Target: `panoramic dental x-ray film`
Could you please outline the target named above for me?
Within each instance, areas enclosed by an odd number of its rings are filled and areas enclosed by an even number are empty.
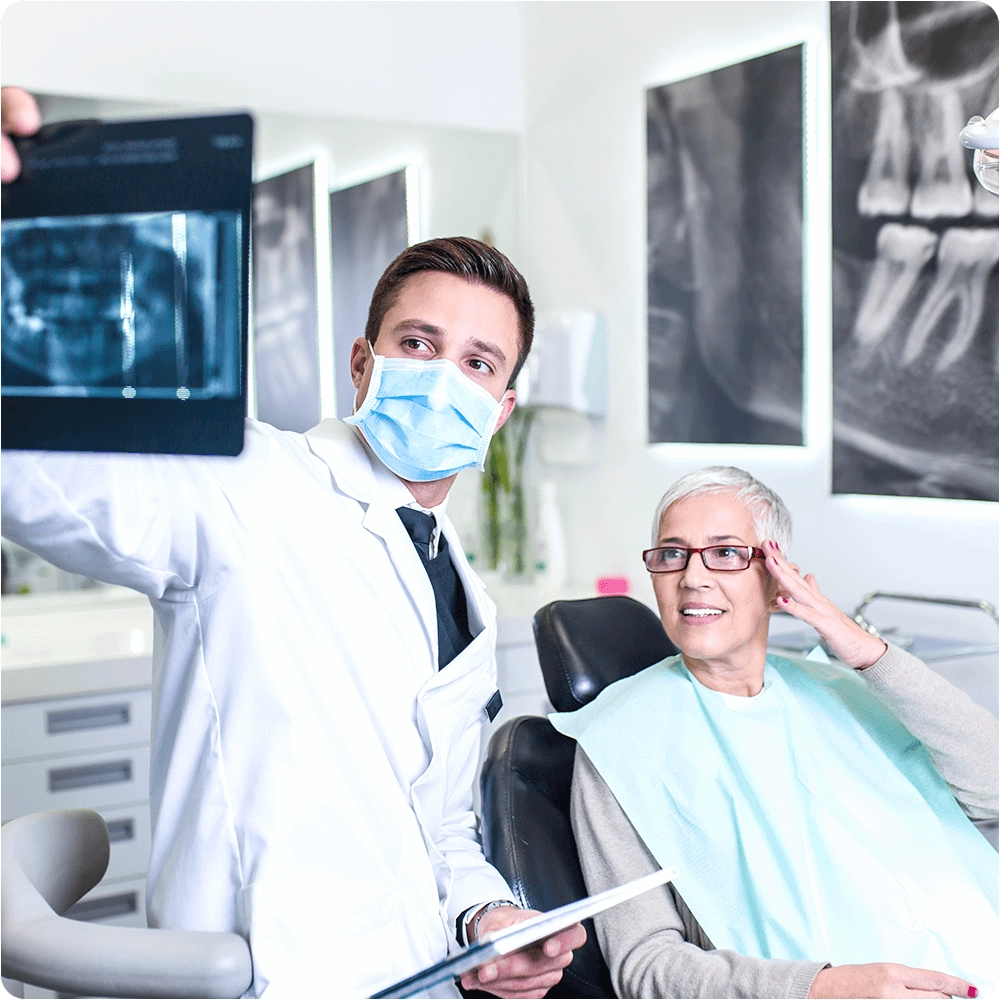
[[[3,191],[2,254],[2,445],[6,448],[236,455],[243,447],[252,123],[246,114],[220,117],[116,123],[74,122],[45,127],[36,137],[19,142],[23,175]]]

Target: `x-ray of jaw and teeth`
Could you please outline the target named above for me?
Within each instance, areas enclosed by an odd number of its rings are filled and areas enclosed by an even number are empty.
[[[998,199],[973,180],[969,155],[957,139],[971,113],[985,113],[997,104],[996,17],[988,7],[975,3],[905,4],[855,4],[831,5],[834,58],[834,326],[834,491],[997,499],[997,329]]]
[[[239,396],[238,346],[240,331],[240,215],[236,212],[162,212],[154,213],[4,220],[2,228],[2,377],[4,395],[195,399]]]

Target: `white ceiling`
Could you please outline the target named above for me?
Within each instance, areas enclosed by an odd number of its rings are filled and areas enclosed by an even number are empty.
[[[18,84],[37,92],[146,101],[219,105],[313,115],[515,132],[523,130],[524,76],[520,5],[510,0],[403,0],[55,0],[22,0],[4,10],[0,48],[3,84]]]

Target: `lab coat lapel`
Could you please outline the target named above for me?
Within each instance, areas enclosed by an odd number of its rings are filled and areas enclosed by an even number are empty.
[[[381,538],[387,549],[390,559],[420,618],[429,647],[432,667],[436,672],[438,651],[436,607],[432,585],[407,532],[394,508],[386,499],[373,473],[368,453],[352,428],[338,420],[327,419],[305,434],[310,448],[330,469],[338,488],[364,506],[362,524],[365,529]]]

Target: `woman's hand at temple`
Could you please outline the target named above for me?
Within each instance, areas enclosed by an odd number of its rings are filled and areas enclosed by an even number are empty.
[[[826,645],[840,661],[856,669],[863,669],[872,665],[885,653],[887,646],[883,640],[866,631],[823,595],[813,575],[801,576],[797,567],[786,560],[775,542],[766,539],[762,544],[767,569],[779,586],[774,608],[787,612],[815,629]]]
[[[978,997],[978,989],[964,980],[938,972],[888,963],[873,963],[861,965],[847,965],[824,968],[818,973],[807,996],[811,998],[892,998],[897,999],[913,997]]]

